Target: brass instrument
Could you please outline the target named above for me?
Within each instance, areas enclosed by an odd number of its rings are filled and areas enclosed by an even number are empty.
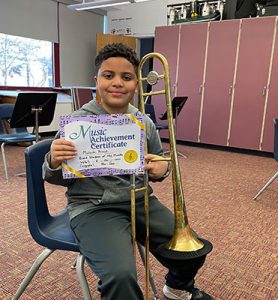
[[[165,94],[166,100],[166,106],[169,132],[170,154],[170,159],[172,163],[172,179],[174,203],[175,227],[173,235],[170,241],[164,245],[161,245],[158,250],[159,254],[168,261],[172,261],[179,262],[183,260],[187,260],[201,257],[207,255],[212,249],[212,244],[208,241],[194,236],[188,222],[188,218],[186,212],[181,178],[176,145],[175,131],[174,129],[172,105],[170,93],[170,84],[168,63],[165,57],[159,53],[149,53],[143,57],[139,65],[138,72],[138,80],[139,100],[138,107],[141,112],[144,113],[145,97],[156,95]],[[147,190],[148,182],[148,177],[145,173],[145,187],[137,189],[132,183],[131,194],[132,216],[132,225],[134,244],[136,239],[135,234],[135,221],[133,217],[135,217],[135,193],[138,191],[145,191],[146,234],[146,245],[145,243],[146,255],[145,263],[146,271],[146,294],[145,299],[149,300],[149,229],[148,200],[148,194]],[[162,63],[164,70],[164,74],[159,74],[155,71],[151,71],[146,77],[142,77],[142,68],[146,61],[153,58],[157,58]],[[143,92],[143,82],[146,81],[151,85],[155,85],[160,79],[164,79],[164,89],[159,91]],[[161,160],[169,160],[169,158],[163,158],[162,156]],[[147,154],[147,147],[145,150]],[[165,266],[168,267],[166,262]]]

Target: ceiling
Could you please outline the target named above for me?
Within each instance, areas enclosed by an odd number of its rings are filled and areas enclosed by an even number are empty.
[[[106,15],[107,11],[119,10],[118,8],[114,7],[104,7],[106,8],[90,10],[85,10],[88,11],[104,15]],[[80,0],[53,0],[51,1],[58,2],[62,3],[66,5],[82,3],[84,1]],[[90,2],[94,0],[92,0],[85,0],[85,2]]]

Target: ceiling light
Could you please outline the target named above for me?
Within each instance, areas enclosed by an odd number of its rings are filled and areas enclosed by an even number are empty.
[[[68,8],[72,10],[86,10],[99,8],[108,7],[126,4],[143,2],[148,1],[150,0],[97,0],[89,2],[85,2],[85,0],[82,1],[84,2],[77,4],[69,5]]]

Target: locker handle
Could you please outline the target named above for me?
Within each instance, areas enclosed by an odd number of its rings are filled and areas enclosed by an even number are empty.
[[[176,84],[173,84],[172,88],[172,92],[175,96],[177,85],[177,83],[175,83]]]
[[[265,96],[266,95],[266,91],[267,87],[265,86],[264,85],[262,95]]]
[[[229,90],[229,95],[233,94],[232,93],[232,89],[233,89],[232,85],[230,85]]]

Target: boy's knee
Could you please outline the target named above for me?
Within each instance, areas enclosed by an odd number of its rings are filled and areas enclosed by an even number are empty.
[[[116,267],[112,268],[109,273],[108,276],[113,283],[117,285],[125,284],[125,285],[129,282],[133,282],[137,280],[136,270],[134,267],[123,264],[123,265]]]

